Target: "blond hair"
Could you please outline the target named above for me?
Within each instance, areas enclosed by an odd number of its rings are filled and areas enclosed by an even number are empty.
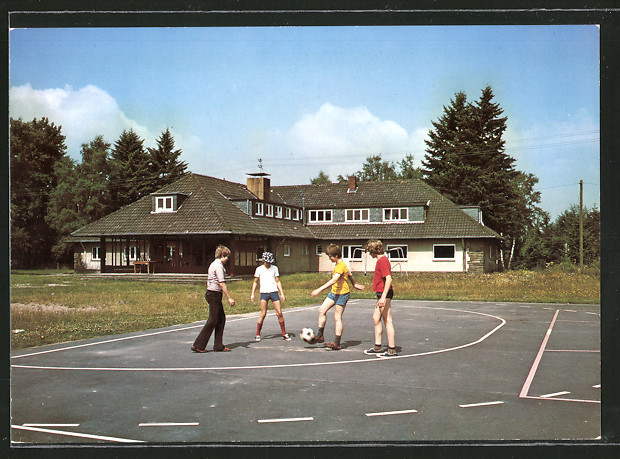
[[[372,255],[379,255],[384,253],[385,251],[384,249],[381,241],[377,239],[372,239],[367,242],[366,247],[366,251],[367,251]]]
[[[227,247],[222,245],[218,245],[215,252],[215,258],[218,259],[224,258],[230,256],[231,251]]]

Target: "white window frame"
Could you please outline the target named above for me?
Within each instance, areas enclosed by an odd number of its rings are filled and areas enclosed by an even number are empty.
[[[301,220],[301,218],[302,212],[298,209],[292,209],[293,212],[292,217],[293,220],[297,221]]]
[[[399,207],[397,208],[383,208],[382,212],[382,216],[383,222],[408,222],[408,208],[404,207]],[[393,214],[394,210],[398,212],[398,217],[393,219]],[[389,211],[390,216],[386,219],[386,211]],[[404,210],[404,219],[402,214]]]
[[[282,206],[276,206],[276,213],[275,217],[281,219],[283,218],[283,210]]]
[[[262,202],[257,202],[256,215],[259,216],[263,216],[264,212],[264,206]]]
[[[456,244],[433,244],[433,261],[440,261],[438,262],[447,261],[456,261]],[[452,258],[446,258],[442,257],[438,258],[435,255],[435,251],[436,247],[452,247],[454,251],[454,257]]]
[[[157,196],[156,199],[156,213],[174,212],[174,202],[172,196]],[[169,204],[169,206],[166,205]]]
[[[370,222],[370,214],[369,209],[365,208],[366,209],[345,209],[345,222]],[[351,218],[349,218],[349,213],[352,213]],[[363,217],[364,213],[367,214],[365,218]]]
[[[136,261],[137,259],[137,247],[135,246],[130,246],[129,249],[129,260],[132,261]]]
[[[309,218],[308,223],[331,223],[333,220],[333,211],[330,209],[321,209],[317,210],[309,210]],[[323,219],[321,220],[318,219],[319,215],[323,215]],[[329,214],[329,220],[327,217]]]
[[[288,207],[284,209],[284,218],[288,220],[291,220],[291,208],[288,208]]]
[[[342,259],[350,261],[362,261],[363,259],[364,249],[362,245],[342,245]],[[359,253],[359,257],[353,257],[350,255],[354,253]]]
[[[283,256],[286,257],[290,257],[291,255],[291,249],[290,245],[285,244],[283,247]]]
[[[100,247],[98,246],[94,247],[92,247],[91,252],[91,260],[96,261],[100,261],[101,259],[101,254]]]
[[[269,217],[273,217],[274,213],[273,205],[271,204],[266,204],[266,216]]]
[[[406,244],[392,244],[386,246],[386,254],[390,260],[391,261],[408,261],[408,245]],[[389,255],[390,250],[397,249],[397,248],[401,248],[404,247],[406,251],[405,257],[395,258],[390,257],[390,253]]]

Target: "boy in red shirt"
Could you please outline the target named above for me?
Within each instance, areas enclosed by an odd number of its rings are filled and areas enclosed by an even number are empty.
[[[371,256],[377,260],[373,279],[373,290],[376,294],[378,299],[374,310],[373,317],[375,341],[374,347],[363,352],[368,355],[376,355],[379,357],[392,357],[397,356],[395,345],[395,333],[393,325],[391,309],[391,302],[393,295],[391,268],[390,262],[384,251],[381,241],[377,240],[369,240],[366,249]],[[388,348],[387,352],[382,352],[382,333],[383,329],[382,320],[385,325],[388,343]]]

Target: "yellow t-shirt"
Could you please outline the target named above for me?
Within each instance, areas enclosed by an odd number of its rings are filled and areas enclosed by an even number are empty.
[[[347,281],[349,274],[349,270],[347,266],[342,259],[339,263],[337,263],[334,269],[334,273],[339,273],[340,277],[336,283],[332,285],[331,292],[336,295],[349,293],[350,289]]]

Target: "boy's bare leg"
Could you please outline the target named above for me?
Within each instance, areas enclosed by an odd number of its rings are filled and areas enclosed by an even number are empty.
[[[374,344],[380,347],[382,343],[382,336],[383,326],[381,321],[382,319],[382,311],[386,308],[380,308],[377,306],[374,311],[372,319],[374,324],[374,333],[375,339]],[[387,305],[387,300],[386,303]]]
[[[393,325],[391,310],[391,299],[386,299],[386,302],[382,312],[382,317],[385,324],[388,343],[389,348],[395,348],[395,331]]]

